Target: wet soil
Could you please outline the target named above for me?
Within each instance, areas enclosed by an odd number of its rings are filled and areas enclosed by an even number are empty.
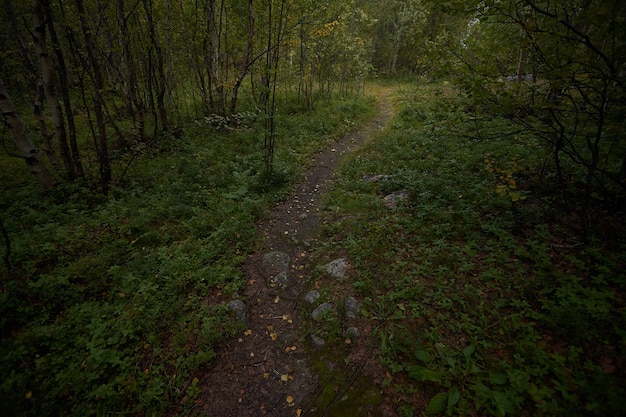
[[[269,217],[256,226],[260,237],[257,250],[248,257],[243,267],[249,281],[240,298],[248,307],[246,330],[220,347],[212,368],[199,378],[198,386],[200,393],[192,410],[191,415],[223,417],[232,416],[261,416],[386,415],[380,400],[381,390],[375,387],[384,379],[384,372],[372,357],[375,353],[367,340],[370,332],[364,322],[360,323],[361,338],[324,354],[311,346],[308,330],[308,314],[302,313],[308,308],[302,298],[311,288],[310,275],[316,266],[309,263],[311,253],[319,238],[320,227],[325,220],[321,205],[323,196],[328,192],[334,173],[344,157],[381,131],[392,118],[393,108],[391,99],[394,89],[377,87],[373,92],[377,98],[377,114],[355,131],[339,139],[311,159],[311,163],[294,194],[275,207]],[[263,272],[262,256],[274,251],[280,251],[290,255],[289,284],[283,291],[270,284]],[[343,404],[344,411],[339,412],[339,402],[349,397],[355,400]],[[338,287],[337,292],[346,290]]]

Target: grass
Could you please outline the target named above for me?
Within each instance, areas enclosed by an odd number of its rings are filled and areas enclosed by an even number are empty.
[[[123,181],[115,183],[106,197],[93,190],[89,181],[61,185],[47,195],[43,195],[20,162],[1,155],[3,188],[0,209],[11,243],[12,276],[3,268],[0,301],[1,342],[0,347],[0,396],[4,411],[14,416],[78,416],[110,414],[165,415],[173,403],[182,404],[181,414],[187,412],[198,393],[193,374],[213,361],[217,344],[239,329],[224,304],[246,284],[238,266],[256,242],[255,225],[271,205],[288,192],[311,154],[373,112],[372,99],[362,97],[355,99],[332,99],[311,113],[291,112],[286,103],[279,111],[275,176],[267,179],[263,174],[262,132],[253,119],[233,130],[219,129],[201,121],[187,126],[181,138],[164,137],[141,152],[129,167]],[[129,155],[120,154],[113,164],[117,179],[126,168]]]
[[[626,415],[624,360],[626,317],[624,313],[626,254],[623,213],[604,210],[597,230],[611,230],[587,245],[581,242],[576,214],[561,203],[556,181],[550,174],[550,155],[535,137],[515,130],[506,119],[476,113],[467,99],[447,85],[429,85],[403,92],[398,117],[385,133],[360,151],[343,166],[337,185],[325,204],[335,221],[325,228],[327,243],[320,251],[346,253],[354,266],[352,286],[363,303],[363,316],[372,321],[383,361],[390,371],[386,395],[394,400],[398,414],[405,416],[430,414],[511,416]],[[410,198],[390,208],[383,201],[384,195],[403,190]],[[363,176],[375,174],[392,175],[387,181],[367,182]],[[578,175],[574,167],[567,167],[572,178]]]

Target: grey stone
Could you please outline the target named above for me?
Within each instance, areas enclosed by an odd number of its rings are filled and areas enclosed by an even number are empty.
[[[328,302],[326,302],[321,304],[312,311],[311,316],[312,319],[316,320],[322,317],[323,314],[333,309],[333,304]]]
[[[323,271],[327,272],[332,278],[344,278],[347,271],[349,267],[348,261],[344,258],[339,258],[330,262],[320,267]]]
[[[289,279],[287,273],[288,272],[282,271],[273,278],[270,281],[270,287],[276,287],[282,289],[286,288],[288,285]]]
[[[311,304],[315,303],[320,296],[320,294],[318,290],[312,290],[307,293],[304,298],[305,300],[306,301]]]
[[[354,297],[350,296],[345,299],[345,314],[347,318],[356,318],[358,315],[360,311],[360,304]]]
[[[227,306],[228,309],[234,312],[240,321],[245,322],[248,320],[248,311],[247,307],[243,301],[239,300],[234,300],[230,302],[229,302]]]
[[[356,339],[360,337],[360,332],[358,328],[356,327],[351,327],[347,329],[346,328],[345,335],[346,337],[352,340]]]
[[[270,280],[281,272],[285,272],[289,270],[291,260],[289,255],[283,252],[275,251],[264,255],[262,259],[261,271],[264,276],[266,280]]]
[[[363,177],[363,181],[368,182],[375,182],[388,181],[392,179],[393,177],[392,175],[382,174],[375,174],[373,175],[364,175]]]
[[[325,346],[325,342],[324,339],[317,335],[313,334],[311,336],[311,340],[314,346],[318,348],[318,349],[323,347]]]
[[[409,195],[407,191],[405,190],[402,190],[395,192],[388,195],[384,197],[384,200],[386,205],[391,207],[395,206],[400,203],[408,200],[409,199]]]

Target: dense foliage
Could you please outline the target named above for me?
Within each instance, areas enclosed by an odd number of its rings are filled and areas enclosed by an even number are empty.
[[[514,123],[500,116],[474,111],[472,100],[451,86],[435,85],[404,91],[399,104],[402,110],[392,129],[362,150],[343,168],[339,183],[326,204],[337,219],[326,228],[327,245],[320,252],[347,252],[355,271],[349,281],[363,301],[363,315],[373,323],[384,362],[390,369],[386,394],[395,401],[399,415],[445,414],[450,415],[619,416],[626,410],[624,362],[626,239],[622,212],[602,219],[603,239],[584,244],[578,232],[575,208],[568,208],[558,194],[558,179],[544,175],[552,157],[535,132],[517,132]],[[407,200],[390,206],[383,197],[393,193],[407,194]],[[381,174],[380,181],[367,180]],[[526,198],[511,198],[514,192]]]
[[[45,197],[29,200],[36,185],[3,172],[2,183],[14,185],[4,191],[0,206],[10,243],[11,275],[3,275],[0,309],[2,334],[0,362],[2,408],[11,415],[97,415],[114,412],[161,415],[176,403],[190,408],[197,393],[193,373],[214,359],[216,344],[240,328],[225,308],[232,295],[247,282],[238,267],[255,242],[255,223],[272,203],[285,194],[298,176],[298,170],[313,152],[372,113],[372,102],[364,97],[356,101],[332,100],[315,113],[279,117],[281,149],[272,179],[265,175],[257,130],[260,121],[242,120],[237,129],[221,130],[207,122],[190,124],[181,138],[165,137],[144,151],[126,175],[126,180],[103,197],[79,182],[59,187]],[[292,103],[280,101],[281,114]]]

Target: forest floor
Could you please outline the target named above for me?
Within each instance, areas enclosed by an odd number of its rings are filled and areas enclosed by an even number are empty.
[[[323,197],[328,191],[335,171],[345,156],[381,132],[394,115],[392,96],[396,90],[392,87],[377,87],[372,91],[377,99],[377,111],[375,116],[355,131],[339,139],[311,159],[310,164],[295,191],[289,198],[275,206],[270,215],[257,225],[259,242],[254,253],[250,254],[243,267],[249,282],[238,298],[247,306],[246,330],[220,346],[212,367],[198,377],[197,384],[200,394],[196,399],[192,414],[211,416],[235,416],[260,415],[283,416],[328,415],[331,407],[360,381],[369,380],[367,389],[377,390],[363,395],[380,397],[380,388],[375,388],[384,372],[377,360],[369,361],[374,353],[367,339],[367,328],[360,328],[361,337],[354,341],[346,340],[346,346],[339,355],[344,357],[325,362],[325,368],[333,372],[333,366],[343,367],[335,373],[344,381],[333,381],[319,375],[319,367],[314,364],[320,361],[320,353],[311,343],[309,334],[310,320],[303,296],[320,284],[311,279],[316,267],[310,260],[324,222]],[[286,253],[290,258],[289,274],[290,286],[282,292],[273,287],[263,273],[263,256],[276,251]],[[341,282],[324,282],[325,290],[340,298],[347,289],[341,288]],[[349,415],[381,415],[380,404],[365,410],[348,410]],[[321,398],[329,383],[336,384],[332,388],[335,394]]]

